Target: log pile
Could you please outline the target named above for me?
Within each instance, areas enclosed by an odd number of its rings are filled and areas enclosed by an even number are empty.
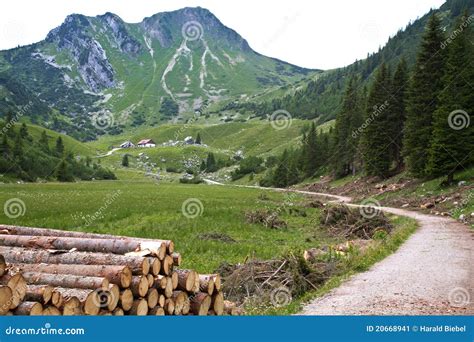
[[[235,304],[224,300],[220,275],[216,274],[198,274],[195,270],[178,269],[181,263],[181,255],[174,250],[174,243],[169,240],[146,239],[58,230],[0,225],[0,315],[181,315],[208,315],[241,314],[241,310],[235,310]]]

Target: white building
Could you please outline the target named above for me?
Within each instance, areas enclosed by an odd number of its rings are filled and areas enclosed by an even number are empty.
[[[151,139],[144,139],[140,141],[137,144],[138,147],[154,147],[156,146],[155,142]]]

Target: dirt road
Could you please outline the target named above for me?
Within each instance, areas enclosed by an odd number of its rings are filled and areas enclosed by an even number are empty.
[[[305,315],[433,315],[474,314],[474,231],[450,218],[435,216],[397,208],[379,207],[382,211],[413,218],[418,221],[419,228],[396,252],[373,266],[369,271],[357,274],[346,281],[339,287],[305,305],[300,314]],[[350,206],[361,207],[350,203],[351,199],[347,197],[296,190],[265,188],[260,188],[266,190],[291,191],[308,195],[329,197],[334,202],[344,202]],[[210,184],[223,185],[211,180]],[[249,186],[255,188],[261,187]]]

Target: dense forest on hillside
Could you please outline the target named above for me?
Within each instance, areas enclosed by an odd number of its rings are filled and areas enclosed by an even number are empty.
[[[474,101],[472,81],[474,77],[473,48],[470,23],[474,21],[474,16],[466,9],[457,19],[448,31],[444,31],[439,14],[431,13],[419,46],[416,50],[416,61],[411,69],[403,57],[395,68],[384,62],[375,70],[375,76],[369,88],[365,87],[361,76],[352,75],[347,81],[341,107],[337,115],[334,129],[326,133],[318,132],[313,124],[309,132],[303,134],[302,147],[282,153],[275,168],[268,172],[262,184],[281,187],[295,184],[306,178],[325,172],[341,177],[363,171],[366,175],[386,178],[406,169],[415,177],[424,178],[446,176],[447,183],[453,182],[455,173],[474,164],[474,116]]]
[[[89,157],[84,158],[76,156],[65,148],[62,138],[58,136],[53,146],[50,146],[49,138],[44,130],[39,139],[35,140],[30,134],[26,124],[19,125],[15,125],[15,119],[12,114],[9,114],[4,121],[0,123],[0,172],[3,177],[19,179],[26,181],[49,180],[55,180],[63,182],[69,182],[78,179],[82,180],[105,179],[116,179],[115,175],[110,171],[93,162]]]

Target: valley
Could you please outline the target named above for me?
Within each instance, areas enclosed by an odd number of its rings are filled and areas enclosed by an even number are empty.
[[[155,14],[131,24],[111,12],[95,16],[71,14],[42,41],[0,52],[0,202],[5,207],[0,216],[1,225],[37,227],[173,241],[185,257],[180,267],[223,276],[225,296],[248,314],[453,314],[472,314],[472,268],[468,262],[474,248],[474,150],[473,41],[474,3],[470,0],[448,0],[440,8],[431,10],[391,36],[383,47],[350,65],[330,70],[303,68],[253,51],[247,40],[203,7],[189,7]],[[451,287],[467,291],[468,301],[452,302]],[[415,306],[410,306],[417,298],[418,287],[434,291]],[[444,264],[452,273],[452,283],[435,269]],[[380,298],[394,304],[390,309],[375,303]],[[396,271],[404,263],[411,265],[403,272]]]

